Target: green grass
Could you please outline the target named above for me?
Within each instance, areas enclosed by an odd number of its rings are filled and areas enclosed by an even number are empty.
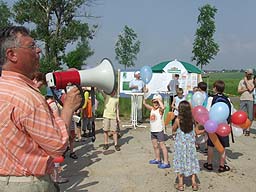
[[[212,87],[213,83],[217,80],[223,80],[225,83],[225,94],[229,96],[238,96],[237,89],[239,82],[243,77],[244,75],[244,73],[240,72],[220,72],[216,73],[210,73],[206,75],[204,75],[203,80],[204,82],[208,83],[209,91],[210,92],[212,91]]]

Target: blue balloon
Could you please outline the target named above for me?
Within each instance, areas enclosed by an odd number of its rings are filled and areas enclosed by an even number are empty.
[[[217,102],[219,103],[215,103],[211,108],[209,112],[209,119],[214,121],[218,123],[218,124],[221,123],[226,122],[227,119],[229,115],[229,108],[227,104],[223,102]]]
[[[151,67],[147,66],[143,66],[140,70],[140,76],[142,80],[145,84],[148,84],[152,78],[152,71]]]

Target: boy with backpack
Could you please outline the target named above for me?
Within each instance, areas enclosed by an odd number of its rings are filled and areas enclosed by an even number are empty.
[[[223,102],[228,105],[229,109],[229,116],[227,120],[229,124],[230,123],[231,111],[231,103],[229,99],[224,95],[223,94],[225,88],[225,84],[224,81],[220,80],[218,80],[214,82],[213,87],[214,95],[208,98],[207,107],[208,111],[209,111],[212,105],[218,102]],[[212,162],[214,154],[213,151],[214,145],[211,140],[212,139],[208,139],[207,143],[208,145],[207,162],[203,164],[204,168],[205,168],[210,171],[214,169],[213,168]],[[220,156],[219,167],[218,172],[223,172],[231,170],[229,166],[225,164],[226,158],[226,153],[224,149],[224,152],[220,154]],[[230,146],[229,141],[229,136],[224,136],[224,137],[217,135],[218,138],[225,150],[225,148]]]

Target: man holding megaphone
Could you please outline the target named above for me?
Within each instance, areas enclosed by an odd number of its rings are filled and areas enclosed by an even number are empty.
[[[53,159],[62,155],[67,147],[69,135],[68,135],[71,118],[74,112],[79,106],[82,100],[79,91],[76,87],[72,89],[68,93],[60,116],[55,115],[50,109],[47,103],[36,86],[31,79],[33,74],[38,71],[41,49],[35,44],[35,40],[29,35],[29,31],[25,28],[21,26],[12,26],[0,30],[0,66],[3,70],[0,80],[0,120],[1,118],[0,128],[1,132],[0,137],[0,154],[1,158],[0,165],[0,187],[1,191],[35,191],[33,192],[42,191],[56,192],[60,189],[52,180],[50,176],[53,170]]]

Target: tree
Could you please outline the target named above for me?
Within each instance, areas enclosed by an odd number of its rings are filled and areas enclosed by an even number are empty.
[[[15,22],[22,24],[26,23],[32,26],[31,35],[39,41],[44,47],[42,55],[41,67],[41,71],[46,72],[59,69],[62,64],[64,59],[68,66],[70,55],[66,56],[65,53],[69,44],[77,44],[78,53],[82,45],[86,53],[91,53],[85,56],[89,56],[93,53],[90,49],[88,40],[93,38],[94,33],[98,25],[94,25],[90,28],[88,23],[82,22],[88,17],[83,6],[89,6],[89,3],[97,0],[50,0],[19,0],[14,4],[13,8],[15,15]],[[83,61],[76,62],[77,64],[84,65],[84,60],[88,57],[83,57]],[[79,69],[82,66],[78,66]]]
[[[138,59],[137,58],[137,55],[140,50],[140,41],[136,41],[137,37],[137,35],[134,31],[134,30],[125,25],[124,30],[122,34],[118,35],[118,39],[115,45],[116,59],[116,60],[120,61],[118,62],[126,67],[124,68],[135,66],[134,60]]]
[[[200,14],[199,14],[197,23],[199,24],[199,28],[196,31],[196,36],[195,40],[193,44],[193,49],[192,53],[195,55],[192,57],[192,61],[196,60],[196,65],[201,67],[201,71],[203,66],[208,64],[217,54],[219,50],[219,48],[218,44],[214,42],[213,36],[216,30],[214,21],[217,10],[214,6],[212,8],[210,4],[206,4],[206,5],[200,8],[199,7]]]
[[[7,4],[2,1],[0,1],[0,19],[1,17],[0,22],[0,28],[3,28],[11,25],[11,23],[10,19],[12,18],[12,14],[11,11],[7,5]]]

